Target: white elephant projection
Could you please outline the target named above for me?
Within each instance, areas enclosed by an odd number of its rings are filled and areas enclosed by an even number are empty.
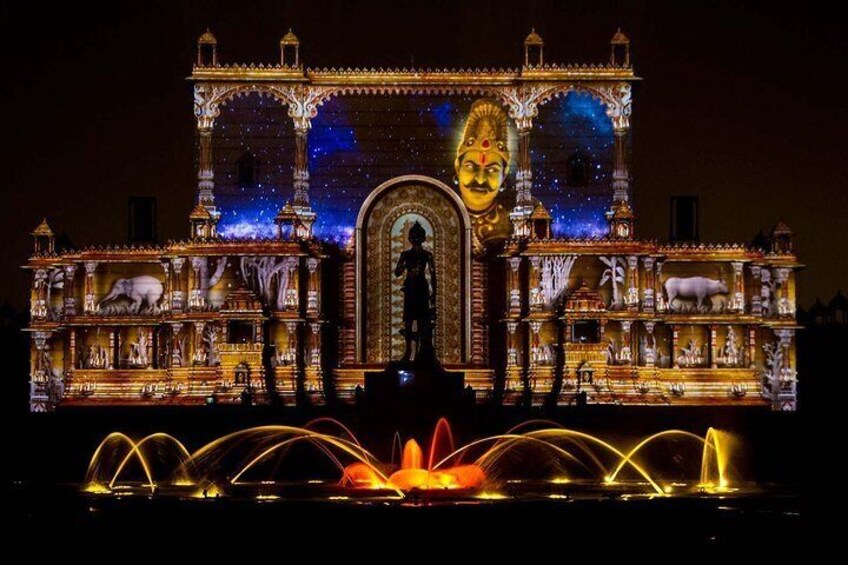
[[[143,275],[130,278],[120,278],[113,283],[111,291],[100,301],[98,306],[102,313],[127,314],[137,314],[143,311],[147,313],[157,313],[159,302],[164,292],[163,283],[153,276]],[[128,306],[117,302],[121,298],[127,298],[130,302]]]
[[[679,302],[675,307],[674,299],[695,299],[697,311],[713,310],[712,300],[705,309],[704,300],[719,294],[725,294],[729,291],[726,282],[720,279],[717,280],[699,276],[686,278],[672,277],[665,281],[664,286],[667,296],[667,302],[670,309],[674,311],[683,311]]]

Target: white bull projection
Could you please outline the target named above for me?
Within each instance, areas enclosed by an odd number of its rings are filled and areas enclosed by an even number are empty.
[[[696,300],[698,310],[702,309],[704,304],[704,300],[713,296],[720,294],[724,294],[728,292],[728,287],[724,280],[717,280],[699,276],[685,278],[671,277],[665,281],[664,286],[667,295],[669,308],[675,309],[673,305],[674,298],[691,299]]]

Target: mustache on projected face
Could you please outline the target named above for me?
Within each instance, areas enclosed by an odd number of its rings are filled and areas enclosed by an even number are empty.
[[[481,184],[476,181],[472,181],[466,184],[466,188],[473,191],[486,193],[495,191],[487,184]]]

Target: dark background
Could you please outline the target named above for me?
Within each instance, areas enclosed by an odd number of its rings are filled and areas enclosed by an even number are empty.
[[[314,0],[283,2],[163,2],[91,7],[78,3],[60,3],[47,9],[37,3],[9,2],[2,6],[4,67],[0,99],[3,111],[0,189],[2,193],[2,245],[0,299],[22,310],[26,305],[28,280],[19,269],[31,249],[29,233],[45,214],[59,233],[65,231],[76,245],[125,241],[129,195],[155,195],[158,199],[160,239],[185,236],[195,188],[193,100],[188,82],[196,40],[208,24],[218,37],[220,58],[225,62],[277,62],[279,37],[291,26],[302,41],[302,56],[308,66],[519,66],[523,39],[533,25],[545,40],[545,60],[556,62],[602,62],[608,57],[608,40],[619,24],[631,38],[636,71],[644,80],[637,88],[634,106],[634,189],[640,236],[667,238],[670,194],[700,195],[703,240],[749,242],[760,227],[769,230],[781,215],[796,230],[801,261],[809,266],[799,282],[800,304],[806,308],[818,295],[826,300],[846,281],[848,263],[836,255],[848,246],[846,176],[840,165],[848,123],[844,104],[846,40],[828,10],[752,3],[578,2],[533,1],[513,3],[442,1],[352,2]]]

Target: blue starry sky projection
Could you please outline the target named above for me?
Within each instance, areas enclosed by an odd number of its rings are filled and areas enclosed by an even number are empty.
[[[476,96],[417,96],[347,96],[331,98],[320,107],[309,136],[310,200],[318,218],[314,230],[318,237],[343,243],[351,236],[360,206],[374,188],[394,177],[407,174],[426,174],[454,187],[454,160],[467,114]],[[613,131],[602,104],[588,95],[573,93],[542,105],[531,136],[534,182],[533,194],[553,213],[555,235],[569,237],[601,236],[607,232],[604,214],[610,204],[613,157]],[[275,235],[273,220],[282,203],[292,198],[292,170],[294,163],[294,132],[285,108],[276,101],[253,94],[229,102],[217,120],[213,140],[217,207],[222,214],[218,229],[224,237],[267,237]],[[507,190],[502,196],[506,201],[513,197],[516,149],[516,131],[510,127],[511,164]]]

